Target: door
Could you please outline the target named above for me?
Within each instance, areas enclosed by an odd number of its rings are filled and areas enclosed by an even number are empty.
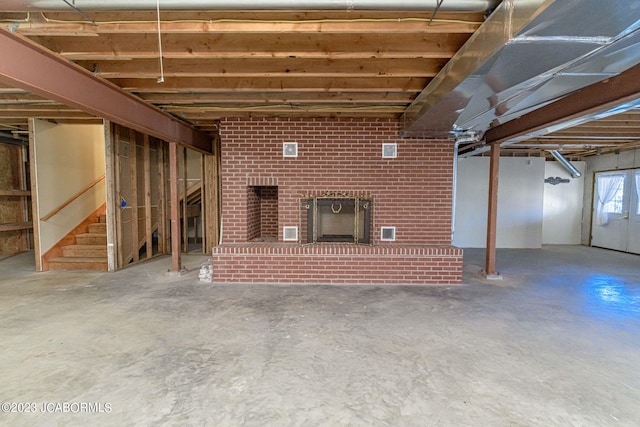
[[[638,193],[640,189],[640,169],[596,173],[595,178],[592,225],[592,246],[599,247],[640,254],[640,206]]]
[[[640,169],[632,171],[631,177],[632,183],[632,189],[630,197],[629,225],[628,238],[628,244],[627,251],[636,254],[640,254]]]

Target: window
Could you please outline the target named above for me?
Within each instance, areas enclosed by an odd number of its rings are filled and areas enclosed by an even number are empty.
[[[616,173],[614,174],[598,174],[596,180],[598,202],[596,206],[596,211],[597,223],[600,225],[605,225],[608,223],[610,214],[622,214],[624,209],[625,174]]]
[[[619,214],[623,212],[624,190],[623,185],[620,185],[616,190],[611,200],[607,202],[604,206],[604,211],[608,213],[615,213]]]

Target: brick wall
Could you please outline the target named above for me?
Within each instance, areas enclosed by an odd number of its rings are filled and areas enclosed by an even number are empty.
[[[261,214],[260,187],[250,186],[246,188],[247,200],[246,206],[247,240],[249,241],[261,236]]]
[[[278,187],[260,187],[261,219],[261,236],[264,238],[278,238]]]
[[[222,155],[222,187],[223,245],[213,248],[214,278],[218,282],[273,283],[362,283],[395,284],[460,283],[462,275],[462,250],[450,246],[453,145],[450,141],[399,139],[399,122],[388,119],[346,119],[312,118],[308,119],[225,119],[221,121]],[[303,199],[322,195],[328,192],[345,193],[350,196],[371,198],[373,202],[371,245],[327,244],[303,245],[283,243],[283,226],[298,226],[303,236],[307,211],[302,212]],[[381,226],[396,226],[396,242],[380,242]],[[397,143],[397,159],[382,159],[382,143]],[[298,142],[298,158],[283,157],[283,142]],[[251,238],[277,236],[279,243],[247,243]]]
[[[453,144],[449,141],[436,141],[399,138],[399,122],[389,119],[250,119],[238,118],[221,120],[222,149],[223,243],[241,243],[247,241],[253,226],[249,226],[247,186],[278,186],[278,239],[282,241],[282,226],[300,226],[299,199],[304,195],[319,195],[329,191],[344,192],[353,195],[371,195],[374,201],[372,244],[380,244],[380,226],[396,226],[397,243],[435,245],[450,244],[451,216],[452,166]],[[398,157],[394,159],[381,159],[382,142],[396,142],[398,146]],[[298,142],[298,158],[283,158],[282,142]]]

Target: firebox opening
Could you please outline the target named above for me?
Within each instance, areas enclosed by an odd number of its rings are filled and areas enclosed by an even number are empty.
[[[273,242],[278,240],[278,186],[249,186],[247,189],[247,241],[258,241]]]
[[[370,199],[345,196],[326,196],[307,199],[303,201],[303,208],[306,212],[306,226],[303,231],[307,238],[303,240],[309,243],[343,243],[370,244],[370,236],[372,204]]]

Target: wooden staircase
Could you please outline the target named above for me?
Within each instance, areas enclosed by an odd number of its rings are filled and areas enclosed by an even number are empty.
[[[88,224],[88,232],[75,235],[76,244],[62,246],[62,256],[49,260],[49,270],[79,270],[108,271],[107,252],[106,215],[99,215],[99,222]]]

